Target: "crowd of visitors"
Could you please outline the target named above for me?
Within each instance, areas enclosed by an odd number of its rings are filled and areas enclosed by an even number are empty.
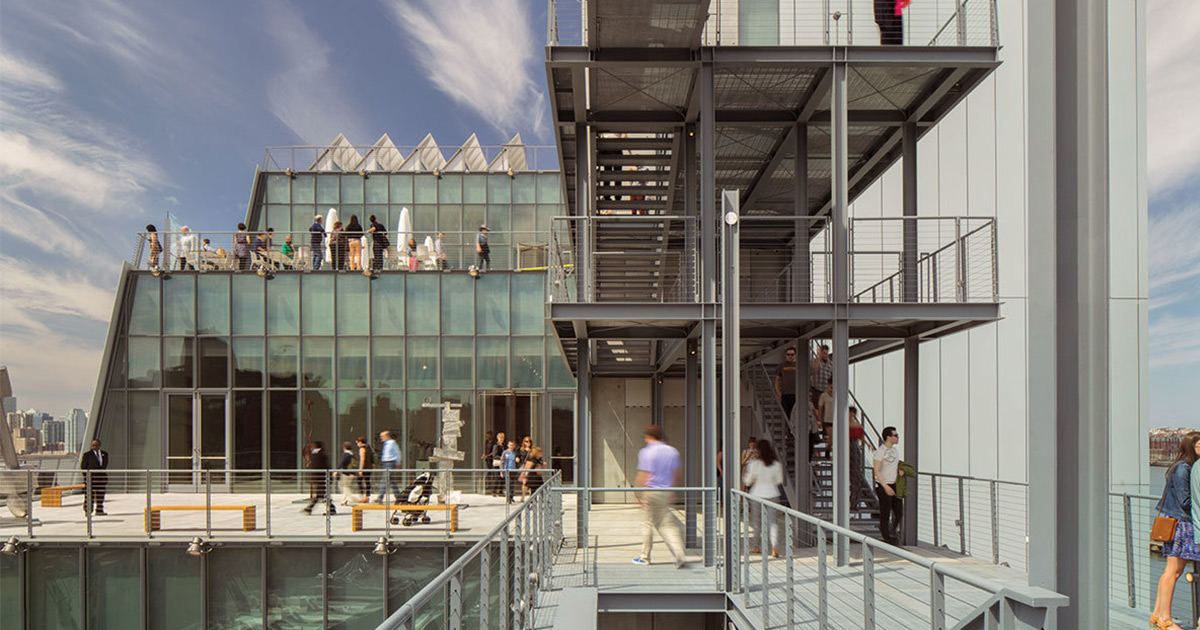
[[[508,503],[514,503],[514,496],[519,484],[520,492],[520,500],[524,501],[526,497],[536,491],[545,482],[541,472],[547,468],[542,447],[534,446],[531,436],[525,436],[519,444],[514,440],[507,440],[504,432],[495,433],[486,431],[481,459],[486,468],[494,468],[496,472],[486,478],[484,493],[493,496],[504,496]]]

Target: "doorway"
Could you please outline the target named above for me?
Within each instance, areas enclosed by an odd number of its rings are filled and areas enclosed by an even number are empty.
[[[226,472],[231,461],[231,428],[232,416],[228,392],[189,391],[185,392],[165,392],[166,428],[166,465],[170,472],[168,482],[172,491],[203,491],[206,475],[215,489],[227,487]]]
[[[516,441],[519,448],[521,440],[524,436],[530,436],[535,446],[541,446],[545,451],[542,397],[541,393],[523,392],[486,392],[481,394],[482,399],[480,407],[483,414],[483,426],[485,431],[491,431],[495,434],[502,432],[511,440]]]

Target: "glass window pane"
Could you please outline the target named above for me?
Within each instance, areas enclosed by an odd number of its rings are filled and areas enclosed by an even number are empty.
[[[428,463],[429,458],[432,454],[432,448],[440,436],[436,409],[422,407],[427,403],[440,403],[436,391],[409,391],[407,397],[407,408],[406,439],[401,441],[406,467],[414,468],[420,466],[422,462]]]
[[[364,179],[359,175],[356,174],[352,175],[343,175],[341,178],[341,199],[342,203],[359,204],[363,203],[363,191]]]
[[[536,175],[531,173],[517,174],[513,180],[512,189],[512,203],[521,204],[531,204],[536,203],[536,185],[537,187]]]
[[[148,561],[148,626],[150,630],[175,630],[179,628],[200,628],[202,623],[202,592],[200,562],[186,562],[180,557],[178,548],[173,546],[168,548],[151,548],[147,549]]]
[[[163,341],[163,387],[188,388],[193,387],[193,368],[194,342],[193,338],[165,337]]]
[[[338,361],[337,372],[338,388],[364,388],[369,386],[367,370],[368,354],[368,339],[364,337],[338,337],[337,342]]]
[[[438,180],[433,174],[418,174],[413,176],[413,185],[414,191],[413,198],[413,202],[419,204],[433,204],[437,203],[437,190]]]
[[[263,438],[262,415],[263,393],[259,391],[235,391],[233,397],[233,435],[232,440],[234,451],[231,466],[239,470],[254,470],[263,468],[263,453],[264,447]]]
[[[505,174],[490,174],[487,176],[488,182],[488,203],[495,203],[506,204],[511,203],[511,195],[512,179]]]
[[[228,386],[229,341],[225,338],[202,338],[198,339],[199,347],[199,387],[206,388],[223,388]]]
[[[438,202],[446,204],[457,204],[462,203],[462,182],[463,178],[462,174],[452,173],[444,174],[438,185]]]
[[[514,233],[513,238],[514,242],[527,242],[532,240],[532,233],[536,231],[536,207],[531,205],[518,205],[512,207],[512,216],[511,229]]]
[[[267,598],[268,606],[267,610],[268,628],[285,628],[307,626],[318,627],[322,625],[321,608],[318,604],[323,601],[322,584],[322,549],[301,547],[291,548],[267,547]]]
[[[463,177],[463,203],[476,204],[481,204],[486,203],[487,179],[487,175],[483,174],[465,174]]]
[[[160,356],[159,337],[131,337],[128,341],[128,388],[158,388],[160,384]]]
[[[276,233],[275,239],[277,244],[281,244],[284,238],[291,230],[291,210],[290,206],[282,205],[272,205],[267,208],[266,220],[263,229],[269,228],[273,228]]]
[[[436,226],[438,211],[438,206],[434,205],[417,205],[412,208],[413,232],[410,236],[416,239],[418,245],[423,244],[425,235],[431,235],[437,230]]]
[[[197,330],[198,334],[229,334],[230,282],[230,276],[221,274],[200,275],[197,280],[198,285]]]
[[[469,337],[447,337],[442,339],[443,383],[443,387],[452,387],[469,388],[473,387],[474,366],[473,339]]]
[[[0,610],[17,611],[20,605],[20,583],[18,579],[19,563],[17,556],[11,556],[7,554],[0,554]],[[23,621],[15,614],[0,615],[0,630],[21,630]]]
[[[365,192],[364,199],[365,203],[378,204],[388,204],[388,176],[379,174],[370,174],[364,182],[365,188]]]
[[[254,548],[221,547],[206,555],[209,564],[208,579],[208,593],[209,599],[208,626],[245,629],[262,628],[263,603],[261,563],[261,550]]]
[[[328,566],[332,576],[350,576],[349,579],[335,579],[329,581],[329,609],[339,611],[336,623],[331,613],[330,620],[331,626],[343,630],[375,630],[383,616],[384,601],[383,582],[383,560],[381,556],[373,554],[370,547],[330,548],[328,555]]]
[[[548,234],[552,226],[552,218],[562,214],[562,207],[555,205],[539,205],[537,209],[537,222],[536,229],[539,234],[539,242],[547,242]]]
[[[368,333],[369,323],[369,314],[368,295],[370,279],[362,274],[348,274],[337,276],[337,334],[353,334],[364,335]]]
[[[299,313],[300,309],[299,290],[300,276],[293,274],[278,274],[267,282],[267,333],[272,334],[295,335],[299,333]]]
[[[397,610],[444,570],[445,559],[443,548],[410,546],[400,549],[391,556],[388,565],[388,598],[389,613]],[[443,606],[435,605],[428,608],[428,621],[421,627],[430,628],[441,628],[445,626]],[[445,601],[441,595],[435,594],[431,601],[437,602]],[[494,569],[495,574],[499,575],[499,571]],[[422,619],[427,619],[423,614]]]
[[[162,421],[160,413],[160,394],[156,392],[131,392],[128,396],[128,410],[127,431],[138,438],[130,441],[128,460],[129,466],[134,469],[154,469],[161,468],[164,462],[161,456],[160,429]]]
[[[559,203],[561,200],[561,175],[556,173],[554,174],[540,174],[537,176],[538,180],[538,202],[543,204],[550,203]]]
[[[543,385],[543,337],[514,337],[511,342],[512,348],[512,387],[517,388],[524,388],[541,389]]]
[[[334,347],[333,338],[327,337],[305,337],[302,342],[303,366],[303,386],[316,388],[333,387],[334,383],[333,379],[334,375],[333,356]]]
[[[403,424],[402,420],[404,407],[403,392],[399,391],[377,391],[374,395],[372,422],[372,428],[365,436],[371,444],[375,444],[377,435],[383,431],[390,431],[397,436],[402,435]]]
[[[577,385],[575,380],[557,343],[552,341],[547,344],[547,387],[558,388],[570,388],[574,389]]]
[[[455,205],[443,205],[438,208],[438,230],[446,233],[447,243],[451,234],[462,230],[461,217],[461,206]]]
[[[372,377],[376,388],[403,388],[403,352],[404,340],[400,337],[373,337],[372,342]]]
[[[87,550],[87,615],[89,628],[136,628],[141,626],[141,573],[139,549],[114,547],[110,548],[92,548]]]
[[[452,335],[459,334],[471,335],[474,331],[474,292],[476,279],[464,274],[446,274],[441,276],[441,325],[443,333]]]
[[[371,311],[372,332],[376,334],[395,335],[404,334],[404,276],[400,274],[382,274],[370,283],[372,307]]]
[[[389,176],[390,181],[389,190],[389,202],[393,204],[403,204],[412,203],[413,199],[412,190],[412,180],[413,176],[410,174],[394,174]]]
[[[493,246],[493,250],[496,249],[495,245],[509,242],[510,238],[507,232],[511,231],[511,221],[512,207],[507,205],[489,205],[488,209],[487,224],[491,233],[490,240]],[[497,252],[493,252],[494,257]]]
[[[406,297],[407,323],[406,327],[408,334],[437,334],[439,329],[438,302],[438,282],[439,276],[434,274],[410,274],[407,279]]]
[[[457,442],[457,449],[465,453],[463,461],[455,462],[455,467],[462,468],[479,468],[482,453],[474,432],[473,415],[473,403],[476,393],[472,390],[468,389],[460,391],[442,391],[442,401],[454,403],[462,405],[459,411],[459,419],[463,422]]]
[[[537,335],[543,334],[545,327],[545,304],[544,289],[545,277],[541,274],[522,273],[513,275],[511,281],[511,318],[512,335],[522,334]]]
[[[318,175],[316,178],[316,204],[338,204],[340,200],[339,189],[339,175]],[[332,226],[326,226],[327,228]]]
[[[550,398],[551,404],[551,438],[550,463],[552,468],[562,472],[562,479],[564,483],[573,483],[575,469],[573,457],[575,453],[574,438],[575,434],[574,411],[574,396],[570,394],[552,394]]]
[[[178,274],[167,277],[163,284],[164,312],[163,316],[164,334],[195,334],[195,286],[196,276],[188,274]]]
[[[478,389],[492,388],[508,388],[508,338],[479,337],[476,344]]]
[[[159,279],[149,274],[138,274],[133,285],[132,305],[130,310],[128,330],[129,334],[157,334],[160,330],[159,324],[160,308],[160,292]]]
[[[234,338],[232,343],[234,375],[234,387],[262,387],[263,383],[264,358],[263,353],[263,338]]]
[[[299,428],[297,403],[298,399],[298,391],[272,390],[269,394],[269,433],[268,437],[269,465],[271,469],[288,470],[300,468],[298,436]]]
[[[468,245],[471,245],[469,258],[472,262],[464,264],[469,264],[473,263],[474,253],[473,245],[475,234],[481,225],[485,224],[487,220],[486,213],[486,206],[464,206],[463,223],[461,242]]]
[[[291,181],[291,189],[292,193],[291,200],[292,204],[311,204],[315,202],[314,191],[314,176],[310,175],[296,175]]]
[[[233,296],[232,321],[233,334],[251,334],[262,335],[264,328],[264,279],[253,274],[243,274],[232,277]]]
[[[288,179],[288,175],[266,175],[266,203],[279,204],[284,204],[292,202],[292,180]]]
[[[107,393],[99,424],[98,435],[105,449],[109,452],[112,462],[109,467],[115,469],[127,468],[127,454],[125,442],[125,429],[127,425],[126,414],[126,392],[111,392]]]
[[[409,337],[407,341],[408,383],[409,387],[438,387],[438,338],[423,338]]]
[[[306,441],[320,441],[327,445],[331,443],[334,403],[334,391],[303,391],[303,400],[301,410],[304,420],[301,426],[304,435],[300,436]]]
[[[269,382],[269,387],[280,388],[294,388],[298,386],[299,363],[299,341],[297,337],[272,337],[267,339],[267,347]]]
[[[303,334],[331,335],[334,331],[334,274],[307,274],[302,277],[301,313]]]
[[[508,274],[484,274],[476,280],[476,329],[479,334],[509,334]]]
[[[308,230],[314,222],[315,212],[315,207],[312,205],[293,205],[291,208],[291,230],[293,233],[293,244],[297,247],[310,243]]]
[[[50,548],[30,548],[25,557],[27,571],[26,594],[28,605],[28,628],[65,630],[82,628],[80,604],[80,557],[78,548]]]
[[[336,466],[342,454],[342,443],[349,442],[353,444],[358,436],[368,436],[368,391],[342,391],[337,394],[338,407],[337,420],[337,435],[333,443],[328,445],[331,462],[331,466]],[[356,449],[351,450],[357,454]]]

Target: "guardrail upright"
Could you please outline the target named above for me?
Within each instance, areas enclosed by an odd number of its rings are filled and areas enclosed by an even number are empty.
[[[1134,549],[1133,543],[1131,497],[1127,494],[1122,494],[1122,500],[1124,523],[1124,532],[1126,563],[1128,604],[1132,609],[1137,607],[1136,598],[1134,557],[1133,553]]]

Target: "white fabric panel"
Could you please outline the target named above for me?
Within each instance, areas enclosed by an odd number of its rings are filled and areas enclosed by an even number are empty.
[[[970,431],[969,437],[970,451],[969,474],[975,477],[993,479],[998,477],[998,460],[1001,456],[997,449],[999,433],[997,402],[999,385],[997,378],[997,332],[995,324],[989,324],[969,331],[969,397]]]
[[[971,441],[969,409],[968,352],[967,336],[959,334],[946,337],[938,342],[941,350],[941,363],[945,368],[940,370],[941,390],[941,471],[953,474],[968,474],[974,446]]]
[[[1051,416],[1045,409],[1027,413],[1028,402],[1027,397],[1028,367],[1026,359],[1026,340],[1027,328],[1026,304],[1024,298],[1007,300],[1001,307],[1001,320],[995,324],[997,337],[996,347],[997,365],[996,377],[998,396],[996,401],[998,430],[996,442],[998,457],[998,478],[1009,481],[1022,482],[1027,481],[1027,448],[1028,422],[1031,417],[1047,422]],[[1044,357],[1036,357],[1032,360],[1044,360]]]

